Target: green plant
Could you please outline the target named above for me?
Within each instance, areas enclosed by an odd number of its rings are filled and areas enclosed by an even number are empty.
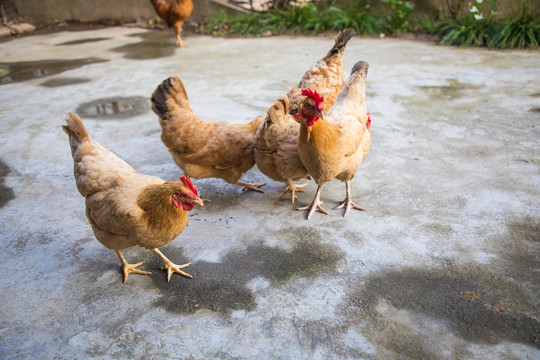
[[[341,29],[351,27],[355,29],[359,35],[375,36],[380,34],[384,30],[382,18],[375,16],[371,13],[371,8],[369,4],[366,4],[362,6],[359,0],[354,0],[350,8],[345,13],[345,18],[338,28]]]
[[[427,16],[423,16],[419,18],[416,20],[417,26],[416,28],[418,32],[422,32],[427,34],[434,35],[438,34],[441,23],[439,20],[434,20]]]
[[[386,22],[384,25],[386,29],[389,33],[394,35],[398,35],[410,29],[408,19],[414,8],[414,4],[408,1],[398,0],[380,0],[387,5],[389,9],[389,13],[386,17]]]
[[[440,26],[439,35],[441,38],[441,44],[448,45],[455,45],[467,47],[474,46],[487,46],[489,40],[495,31],[497,25],[492,21],[478,21],[474,19],[469,18],[462,20],[453,20]]]
[[[228,16],[225,12],[221,11],[214,17],[201,24],[199,32],[205,33],[209,33],[213,35],[223,35],[229,33],[247,35],[258,35],[263,32],[263,25],[258,15],[254,14],[244,14],[236,16]]]
[[[218,35],[230,34],[253,35],[257,36],[269,31],[273,34],[278,34],[288,31],[295,33],[309,33],[316,34],[326,31],[333,31],[351,27],[355,29],[360,35],[378,35],[383,29],[380,20],[369,13],[369,6],[359,7],[359,0],[355,0],[349,10],[344,10],[335,6],[324,5],[318,6],[314,3],[308,3],[304,6],[288,7],[284,10],[279,10],[274,8],[262,13],[231,16],[221,12],[215,17],[201,24],[200,32]]]
[[[490,47],[501,49],[524,49],[526,48],[539,49],[540,35],[540,16],[531,14],[527,5],[526,5],[519,16],[510,19],[503,24],[501,29],[493,39]]]

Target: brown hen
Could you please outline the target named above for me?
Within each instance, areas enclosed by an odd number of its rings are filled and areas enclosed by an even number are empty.
[[[128,264],[120,250],[139,245],[148,249],[155,253],[164,263],[163,269],[167,269],[167,280],[175,272],[187,277],[192,276],[179,269],[189,266],[191,264],[175,265],[157,249],[173,241],[186,227],[188,219],[188,212],[193,208],[195,203],[203,205],[196,188],[189,178],[183,177],[178,181],[166,182],[158,177],[137,173],[132,167],[95,141],[91,139],[81,119],[76,115],[70,113],[62,129],[68,134],[74,165],[74,172],[77,188],[86,201],[86,215],[96,238],[106,247],[115,251],[122,264],[124,275],[124,284],[127,280],[129,273],[150,274],[136,268],[144,263]]]
[[[356,33],[354,29],[346,29],[336,36],[334,45],[327,54],[305,73],[299,84],[290,90],[287,95],[280,99],[276,100],[275,104],[269,109],[266,118],[260,126],[255,137],[255,160],[260,171],[273,180],[286,183],[287,184],[282,197],[291,192],[291,200],[293,204],[296,198],[295,191],[303,192],[302,188],[308,184],[295,184],[294,180],[299,180],[309,175],[299,157],[297,149],[297,141],[300,128],[297,118],[298,107],[305,98],[301,90],[311,88],[326,98],[322,108],[326,112],[331,108],[344,84],[345,76],[343,69],[342,56],[347,43]],[[296,121],[288,114],[290,113],[296,117]]]
[[[170,28],[174,28],[176,35],[176,44],[181,47],[186,45],[181,39],[182,26],[192,13],[193,7],[192,0],[172,0],[168,2],[165,0],[150,0],[156,12],[167,24]]]
[[[350,183],[368,152],[370,147],[370,120],[366,105],[366,79],[368,68],[368,62],[360,61],[353,68],[347,85],[341,92],[334,105],[325,118],[323,111],[324,100],[319,94],[309,89],[303,92],[307,97],[300,106],[299,110],[301,125],[298,141],[298,152],[302,162],[318,186],[313,202],[310,205],[297,210],[308,210],[307,220],[317,211],[328,214],[322,207],[319,199],[322,186],[331,180],[335,178],[346,183],[346,196],[344,200],[337,208],[345,207],[345,217],[350,209],[365,210],[352,202],[350,191]]]
[[[237,124],[225,122],[212,122],[203,120],[196,116],[191,109],[185,89],[179,77],[175,76],[163,81],[156,89],[151,98],[153,111],[158,115],[162,131],[161,139],[169,150],[175,162],[187,175],[197,179],[204,178],[220,178],[231,184],[242,186],[246,189],[262,192],[264,191],[258,188],[266,183],[254,184],[240,181],[241,176],[254,166],[253,141],[254,135],[263,119],[262,116],[246,124]]]

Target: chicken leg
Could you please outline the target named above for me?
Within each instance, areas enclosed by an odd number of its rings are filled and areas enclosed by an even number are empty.
[[[184,43],[181,38],[182,26],[182,24],[179,25],[175,24],[174,29],[175,27],[176,37],[176,45],[180,47],[184,47],[188,45]]]
[[[264,193],[264,190],[258,188],[267,184],[265,182],[257,184],[243,182],[241,181],[237,181],[237,185],[243,186],[243,189],[241,190],[245,191],[250,190],[262,193]]]
[[[180,270],[181,269],[187,267],[191,265],[191,263],[189,263],[181,265],[177,265],[173,263],[164,255],[157,249],[153,249],[152,252],[153,252],[164,262],[164,266],[160,269],[164,270],[167,269],[167,279],[169,283],[170,279],[170,278],[173,272],[175,272],[186,277],[191,278],[193,277],[191,275]]]
[[[291,199],[293,206],[295,201],[297,197],[295,194],[296,191],[301,192],[305,192],[303,191],[305,190],[301,189],[309,184],[295,184],[291,179],[287,179],[287,187],[285,188],[283,193],[280,198],[282,198],[289,192],[291,192]]]
[[[126,283],[129,273],[145,274],[151,274],[151,272],[143,271],[135,268],[145,263],[141,262],[136,264],[129,264],[125,259],[121,252],[119,250],[115,250],[116,253],[120,260],[122,264],[124,275],[124,281],[122,282]]]
[[[360,207],[353,203],[351,199],[350,188],[350,180],[346,182],[346,197],[341,204],[334,208],[334,210],[339,209],[345,207],[345,211],[344,216],[345,217],[350,209],[353,208],[362,211],[366,211],[365,209]]]
[[[315,197],[311,204],[308,206],[300,208],[295,209],[299,211],[304,211],[309,210],[307,217],[307,220],[311,219],[310,218],[316,210],[323,213],[328,215],[328,212],[321,207],[322,202],[319,199],[322,186],[323,185],[319,185],[316,192]]]

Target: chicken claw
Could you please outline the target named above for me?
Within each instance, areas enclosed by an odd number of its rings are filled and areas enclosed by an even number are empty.
[[[336,210],[341,208],[345,208],[345,211],[343,216],[345,217],[350,209],[353,208],[360,211],[367,211],[363,208],[358,206],[351,200],[350,189],[350,181],[346,181],[346,198],[336,207],[333,209]]]
[[[257,184],[249,183],[238,181],[237,184],[243,186],[242,192],[243,191],[245,191],[250,190],[262,193],[264,193],[264,190],[258,188],[267,184],[265,182]]]
[[[167,280],[169,283],[172,273],[174,272],[179,274],[188,278],[192,278],[192,276],[191,275],[180,270],[181,269],[187,267],[191,265],[191,263],[189,263],[181,265],[177,265],[173,263],[166,257],[157,249],[153,249],[152,251],[164,262],[164,266],[160,268],[163,270],[167,269]]]
[[[305,192],[302,188],[308,185],[309,184],[296,184],[292,182],[292,180],[291,179],[280,198],[283,198],[286,194],[290,192],[291,194],[291,199],[293,206],[295,201],[297,197],[294,192]]]
[[[328,215],[328,212],[321,207],[322,201],[321,202],[319,198],[320,196],[321,186],[318,186],[316,194],[314,199],[310,205],[300,208],[295,209],[299,211],[304,211],[309,210],[307,217],[308,221],[315,211],[318,211],[327,215]]]
[[[140,270],[135,268],[145,263],[141,262],[136,264],[129,264],[119,250],[115,250],[118,256],[122,263],[122,265],[124,276],[124,281],[122,282],[126,283],[129,273],[133,273],[142,274],[144,275],[151,274],[151,272],[145,271]]]

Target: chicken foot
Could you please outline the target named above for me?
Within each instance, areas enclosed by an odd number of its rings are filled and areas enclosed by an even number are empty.
[[[366,211],[365,209],[360,207],[353,203],[351,199],[350,188],[350,180],[346,182],[346,198],[336,207],[333,209],[336,210],[345,207],[345,211],[344,216],[345,217],[350,209],[353,208],[362,211]]]
[[[191,275],[180,270],[181,269],[187,267],[191,265],[191,263],[189,263],[181,265],[177,265],[173,263],[164,255],[157,249],[152,249],[151,251],[155,253],[164,263],[164,266],[160,268],[163,270],[167,269],[167,279],[169,283],[170,279],[170,278],[173,272],[174,272],[189,278],[193,278],[192,277]]]
[[[141,262],[136,264],[129,264],[125,259],[121,252],[119,250],[115,250],[116,253],[120,260],[121,261],[124,275],[124,281],[122,282],[126,283],[129,273],[134,273],[146,275],[147,274],[151,274],[151,272],[143,271],[135,268],[145,263]]]
[[[302,188],[308,185],[309,184],[295,184],[292,180],[288,179],[287,182],[287,187],[285,188],[283,193],[280,198],[283,198],[286,194],[290,192],[291,194],[291,199],[293,206],[295,201],[297,197],[295,194],[296,190],[298,192],[305,192]]]
[[[321,207],[322,201],[320,201],[320,193],[323,185],[319,185],[316,192],[315,197],[311,204],[308,206],[300,208],[295,209],[299,211],[304,211],[308,210],[308,212],[307,219],[308,221],[315,211],[318,211],[328,215],[328,212]]]
[[[243,182],[241,181],[237,181],[237,185],[243,186],[243,189],[241,190],[245,191],[250,190],[262,193],[264,193],[264,190],[258,188],[267,184],[265,182],[257,184]]]

